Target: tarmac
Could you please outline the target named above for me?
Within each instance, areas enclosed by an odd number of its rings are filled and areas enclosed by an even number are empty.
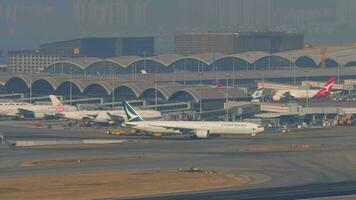
[[[356,196],[349,196],[350,195],[355,194],[356,190],[355,186],[356,182],[340,182],[338,183],[310,184],[299,186],[282,187],[268,188],[248,189],[244,190],[232,190],[222,191],[206,192],[198,193],[182,194],[162,196],[149,197],[141,198],[134,198],[137,200],[185,200],[183,199],[200,200],[202,199],[207,200],[258,200],[262,199],[267,200],[284,200],[307,199],[323,198],[335,197],[332,199],[338,199],[337,196],[341,197],[348,196],[347,199],[355,199]]]
[[[111,136],[105,135],[103,130],[85,129],[72,130],[59,128],[54,130],[43,128],[39,128],[16,124],[24,122],[0,122],[2,134],[8,144],[17,140],[62,139],[124,139],[128,142],[117,144],[81,146],[70,145],[66,146],[26,147],[16,147],[9,145],[0,145],[0,177],[36,174],[48,174],[82,172],[112,171],[145,170],[168,170],[194,167],[212,170],[235,171],[248,176],[253,180],[250,184],[237,188],[227,188],[223,190],[181,194],[173,194],[169,196],[153,197],[144,197],[144,199],[259,199],[282,199],[311,198],[356,194],[352,186],[356,185],[356,128],[321,129],[293,132],[287,134],[277,133],[261,133],[254,137],[250,136],[238,136],[231,138],[217,138],[202,140],[186,140],[182,137],[177,136],[160,138]],[[22,167],[17,164],[27,160],[61,159],[69,156],[85,157],[89,156],[100,157],[106,156],[133,157],[139,159],[108,159],[96,162],[85,162],[66,165],[41,165],[33,167]]]

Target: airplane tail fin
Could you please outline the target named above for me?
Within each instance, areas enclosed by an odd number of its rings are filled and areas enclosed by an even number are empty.
[[[327,82],[324,87],[320,90],[319,89],[318,93],[314,96],[318,98],[322,97],[325,97],[329,95],[333,87],[333,84],[336,82],[337,78],[335,77],[331,77]]]
[[[133,109],[129,103],[125,101],[123,104],[123,107],[126,115],[129,122],[142,121],[143,121],[142,117]]]
[[[336,82],[337,78],[338,77],[333,76],[335,77],[331,77],[327,82],[328,83],[326,83],[324,88],[330,88],[330,90],[331,90],[334,83]]]
[[[263,88],[259,88],[251,95],[253,96],[251,96],[253,101],[256,101],[260,100],[263,94]]]
[[[324,88],[321,89],[322,92],[324,90],[328,93],[330,93],[333,87],[333,84],[336,82],[337,78],[335,77],[331,77],[327,82],[324,87]]]
[[[56,112],[63,112],[64,110],[64,104],[61,102],[60,101],[55,95],[51,95],[48,97],[50,97],[52,104],[55,108]]]

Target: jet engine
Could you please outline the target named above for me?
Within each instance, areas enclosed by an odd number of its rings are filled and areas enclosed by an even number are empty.
[[[45,114],[43,113],[34,113],[34,118],[37,119],[43,119],[45,116]]]
[[[274,100],[272,101],[282,101],[280,100],[284,97],[283,96],[276,94],[277,95],[273,95],[272,99]]]
[[[286,98],[286,95],[290,92],[286,91],[278,91],[272,96],[272,100],[275,101],[280,101],[285,98]]]
[[[194,133],[197,138],[203,138],[201,139],[208,138],[209,134],[209,131],[207,130],[196,130]]]

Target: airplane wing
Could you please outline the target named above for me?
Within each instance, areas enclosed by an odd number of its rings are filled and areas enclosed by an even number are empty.
[[[272,96],[272,97],[274,101],[279,101],[286,97],[285,93],[286,94],[287,93],[291,93],[287,90],[276,90],[275,94]]]
[[[77,120],[90,121],[97,117],[97,113],[96,115],[92,114],[89,114],[77,112],[59,112],[61,113],[56,113],[55,115],[60,117],[63,118],[75,120]]]
[[[282,96],[286,91],[287,90],[285,90],[274,90],[273,96],[274,95]]]
[[[84,116],[86,117],[84,118],[95,118],[100,114],[88,114]]]
[[[98,117],[99,113],[95,113],[97,114],[81,114],[77,115],[81,118],[83,119],[81,120],[92,120]]]
[[[51,113],[38,112],[28,109],[18,108],[18,113],[16,114],[23,116],[38,118],[43,118],[51,116],[52,116],[56,115]]]
[[[295,95],[290,92],[291,91],[286,91],[283,95],[288,98],[292,98],[291,97],[295,98]]]
[[[196,129],[189,128],[179,127],[175,127],[167,125],[152,125],[152,126],[164,128],[173,130],[178,131],[182,133],[187,134],[195,133],[198,130]]]
[[[33,115],[36,113],[33,111],[28,109],[18,108],[18,114],[21,115]]]
[[[123,121],[121,122],[125,121],[124,117],[122,115],[114,114],[113,114],[109,112],[106,113],[111,117],[111,119],[114,121]]]
[[[288,93],[290,94],[290,91],[288,90],[278,90],[277,89],[276,94],[280,95],[284,95]]]
[[[333,95],[342,93],[344,91],[337,91],[335,92],[331,92],[329,93]]]
[[[167,125],[152,125],[154,126],[169,129],[176,131],[178,131],[183,134],[188,135],[193,135],[198,138],[207,138],[209,134],[209,130],[203,129],[183,128],[185,127],[175,127]]]

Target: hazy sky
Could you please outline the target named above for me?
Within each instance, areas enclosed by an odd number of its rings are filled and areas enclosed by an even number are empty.
[[[305,33],[306,43],[329,43],[334,42],[343,43],[356,41],[356,11],[356,0],[351,0],[0,0],[0,49],[17,49],[36,48],[42,43],[89,36],[139,36],[152,35],[157,36],[158,53],[170,52],[174,47],[174,34],[184,32],[221,32],[267,30]]]

